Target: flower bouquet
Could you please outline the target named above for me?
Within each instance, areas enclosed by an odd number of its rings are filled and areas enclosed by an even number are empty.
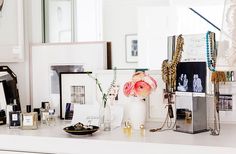
[[[124,95],[128,97],[131,96],[132,96],[129,105],[128,111],[129,119],[131,123],[132,128],[137,129],[139,129],[144,126],[146,117],[146,105],[145,100],[151,93],[153,91],[157,88],[157,84],[156,80],[149,75],[143,72],[137,72],[132,76],[132,80],[125,83],[124,87],[123,88]]]
[[[132,96],[137,97],[141,99],[144,99],[149,96],[151,92],[155,90],[157,87],[157,83],[155,79],[148,75],[143,72],[139,71],[140,72],[136,72],[132,77],[132,80],[125,83],[123,90],[125,96]]]

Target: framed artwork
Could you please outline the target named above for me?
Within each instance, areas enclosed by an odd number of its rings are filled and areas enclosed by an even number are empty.
[[[164,94],[165,84],[162,79],[162,74],[161,70],[148,70],[150,71],[146,71],[146,73],[153,77],[157,82],[157,89],[150,94],[148,103],[147,104],[147,120],[150,121],[162,121],[165,119],[166,113],[166,105],[164,101]]]
[[[88,72],[61,72],[60,75],[60,115],[61,119],[68,119],[67,117],[71,118],[71,112],[73,109],[73,105],[76,104],[81,104],[79,105],[87,104],[85,105],[94,104],[95,101],[96,103],[96,84],[94,80],[90,77],[88,76]]]
[[[129,63],[133,63],[138,62],[138,41],[137,34],[127,34],[125,37],[126,53],[126,61]]]
[[[220,94],[219,97],[219,110],[222,111],[232,111],[233,109],[233,102],[232,95],[226,94]]]
[[[59,81],[60,72],[77,72],[89,70],[102,70],[107,68],[107,59],[106,50],[107,42],[81,42],[79,43],[57,44],[36,44],[31,46],[30,59],[30,67],[31,89],[31,101],[36,108],[40,108],[42,101],[48,101],[52,104],[50,105],[55,108],[57,114],[59,115],[60,111],[60,104]]]
[[[1,54],[0,61],[3,62],[23,62],[24,60],[24,20],[23,11],[24,13],[23,6],[23,0],[10,1],[8,0],[0,0],[0,35],[1,33],[0,40],[0,45],[1,43],[0,50],[0,56]]]
[[[177,66],[176,86],[176,88],[177,91],[185,92],[189,92],[204,93],[206,92],[206,63],[204,62],[180,62]]]

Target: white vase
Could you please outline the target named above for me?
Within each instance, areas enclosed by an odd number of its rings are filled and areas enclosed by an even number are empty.
[[[145,125],[146,117],[146,102],[143,100],[136,97],[132,97],[134,98],[131,98],[129,108],[129,117],[132,128],[136,130],[139,130],[141,125]]]

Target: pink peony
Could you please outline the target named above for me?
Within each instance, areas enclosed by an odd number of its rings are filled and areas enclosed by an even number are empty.
[[[152,89],[150,85],[144,81],[140,80],[142,81],[137,81],[134,86],[134,91],[135,95],[142,99],[143,99],[150,95]]]
[[[151,86],[152,90],[155,90],[157,87],[157,83],[155,79],[148,75],[147,74],[144,78],[145,83],[146,82]]]
[[[135,72],[135,73],[132,77],[132,81],[135,82],[142,80],[143,80],[144,76],[145,78],[145,73],[141,71],[137,71],[139,72]]]
[[[133,89],[134,87],[133,82],[126,82],[123,88],[124,95],[127,96],[133,95]]]

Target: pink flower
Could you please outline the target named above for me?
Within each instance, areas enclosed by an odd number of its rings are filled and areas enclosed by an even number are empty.
[[[157,87],[157,83],[155,79],[148,75],[147,74],[144,78],[145,83],[146,82],[151,86],[152,90],[155,90]]]
[[[142,99],[143,99],[150,95],[152,89],[150,85],[144,81],[140,80],[142,81],[137,81],[134,86],[134,91],[135,95]]]
[[[139,72],[135,72],[135,73],[132,77],[132,81],[135,82],[142,80],[143,80],[144,76],[145,78],[145,73],[141,71],[137,71]]]
[[[127,96],[133,95],[133,89],[134,87],[133,82],[126,82],[123,88],[124,95]]]

